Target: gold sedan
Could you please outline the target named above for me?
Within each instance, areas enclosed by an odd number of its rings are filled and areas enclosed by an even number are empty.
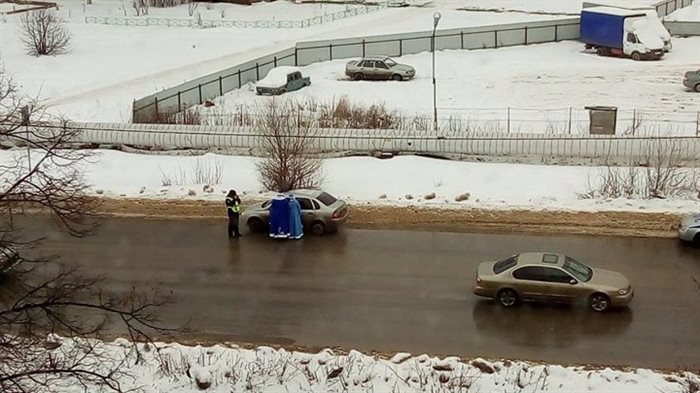
[[[589,267],[569,256],[552,253],[532,252],[519,254],[500,260],[481,263],[477,269],[475,295],[492,298],[505,307],[513,307],[523,300],[561,302],[586,301],[592,310],[601,312],[613,307],[627,306],[635,294],[627,278],[617,272]]]

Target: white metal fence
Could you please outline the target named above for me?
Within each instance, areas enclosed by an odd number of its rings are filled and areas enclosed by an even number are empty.
[[[355,130],[321,129],[310,139],[311,147],[322,153],[347,154],[368,154],[374,152],[389,152],[403,154],[418,154],[459,159],[482,159],[491,161],[545,163],[570,163],[600,165],[605,164],[623,164],[643,160],[655,146],[661,144],[675,147],[686,165],[700,166],[700,137],[685,137],[593,136],[528,134],[475,133],[467,135],[445,132],[437,133],[389,130]],[[261,155],[264,138],[249,128],[235,128],[219,126],[198,126],[139,124],[74,123],[69,126],[82,130],[75,143],[130,145],[158,149],[232,150],[239,154]],[[60,125],[33,126],[33,132],[51,131]]]
[[[193,17],[188,19],[182,18],[148,17],[96,16],[85,16],[85,23],[96,24],[145,27],[150,26],[173,27],[210,28],[216,27],[250,29],[289,28],[307,28],[355,16],[371,13],[392,6],[394,2],[383,2],[375,5],[356,6],[345,10],[307,18],[295,20],[248,20],[204,19]]]
[[[590,130],[590,112],[583,107],[553,108],[524,108],[514,107],[492,108],[470,108],[440,107],[439,111],[438,128],[442,131],[465,135],[473,133],[538,134],[555,134],[588,135]],[[661,110],[657,109],[617,109],[615,134],[634,136],[700,136],[700,104],[696,111]],[[413,112],[410,116],[396,112],[377,112],[374,119],[369,113],[361,120],[354,118],[350,119],[334,118],[330,114],[334,112],[332,108],[324,111],[326,118],[318,114],[308,113],[307,121],[319,124],[323,127],[331,124],[342,128],[355,127],[390,128],[408,131],[422,132],[432,129],[432,113]],[[248,112],[243,109],[227,113],[198,113],[195,120],[202,125],[237,127],[251,126],[260,117],[254,112]],[[170,123],[193,123],[183,113],[171,117]],[[361,124],[376,124],[372,126],[365,126]]]

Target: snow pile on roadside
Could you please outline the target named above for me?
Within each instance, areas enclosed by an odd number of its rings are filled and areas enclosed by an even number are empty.
[[[608,199],[600,198],[580,199],[580,195],[588,191],[599,182],[599,176],[607,168],[595,167],[463,162],[433,159],[414,156],[401,156],[386,160],[366,157],[351,157],[324,160],[322,168],[323,189],[352,203],[361,203],[422,206],[436,208],[468,208],[586,211],[622,211],[691,212],[700,210],[700,202],[697,198],[653,199]],[[248,198],[264,196],[256,165],[258,158],[209,154],[201,156],[142,155],[109,150],[99,150],[89,163],[84,163],[85,179],[95,194],[114,197],[211,200],[223,200],[226,190],[233,188]],[[24,150],[11,150],[0,155],[0,165],[13,165],[15,159],[25,157]]]
[[[667,19],[671,21],[689,21],[700,22],[700,0],[694,0],[691,6],[680,9],[670,14]]]
[[[337,354],[328,348],[315,354],[290,351],[261,346],[253,349],[219,345],[208,347],[158,343],[155,347],[138,344],[138,349],[143,357],[139,363],[133,347],[126,340],[120,339],[110,343],[97,343],[106,360],[99,366],[107,370],[125,359],[121,386],[125,391],[139,387],[148,392],[179,393],[199,391],[228,393],[233,391],[282,392],[286,391],[303,392],[448,392],[457,391],[469,393],[478,392],[502,393],[514,391],[564,393],[576,392],[603,393],[650,393],[654,392],[675,393],[687,392],[690,385],[700,383],[698,376],[692,373],[665,374],[646,369],[623,371],[608,368],[596,370],[579,367],[568,367],[507,360],[492,362],[481,359],[463,361],[457,357],[438,358],[426,355],[414,356],[404,353],[398,354],[389,360],[363,354],[353,350],[346,354]],[[73,340],[63,339],[55,350],[59,354],[63,346],[73,346]],[[79,388],[63,386],[56,392],[69,393]]]

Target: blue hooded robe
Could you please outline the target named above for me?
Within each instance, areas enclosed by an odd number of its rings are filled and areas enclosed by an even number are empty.
[[[303,230],[301,214],[301,210],[299,202],[293,197],[289,197],[288,200],[289,209],[290,217],[290,238],[296,239],[300,239],[303,235]]]
[[[275,238],[288,238],[290,234],[290,223],[289,204],[286,198],[281,195],[278,195],[271,200],[269,220],[269,236]]]

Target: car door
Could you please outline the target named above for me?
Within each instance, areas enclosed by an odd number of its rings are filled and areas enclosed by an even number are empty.
[[[303,197],[296,197],[296,198],[300,205],[303,225],[308,226],[313,222],[316,217],[316,210],[313,204],[309,198]]]
[[[366,60],[364,63],[362,71],[366,79],[372,80],[376,79],[375,65],[375,61]]]
[[[568,273],[557,267],[543,267],[544,278],[549,284],[546,296],[547,300],[555,302],[571,302],[575,299],[580,288],[580,284]]]
[[[545,281],[544,268],[539,266],[524,266],[513,271],[512,276],[514,280],[512,284],[524,299],[531,300],[545,300],[548,292],[549,292],[549,283]]]
[[[291,73],[287,75],[287,82],[285,86],[287,92],[288,91],[292,91],[296,90],[295,85],[294,77],[294,73]]]
[[[376,78],[385,80],[386,79],[391,79],[391,75],[389,71],[389,67],[382,61],[376,61],[375,64],[375,68]]]

